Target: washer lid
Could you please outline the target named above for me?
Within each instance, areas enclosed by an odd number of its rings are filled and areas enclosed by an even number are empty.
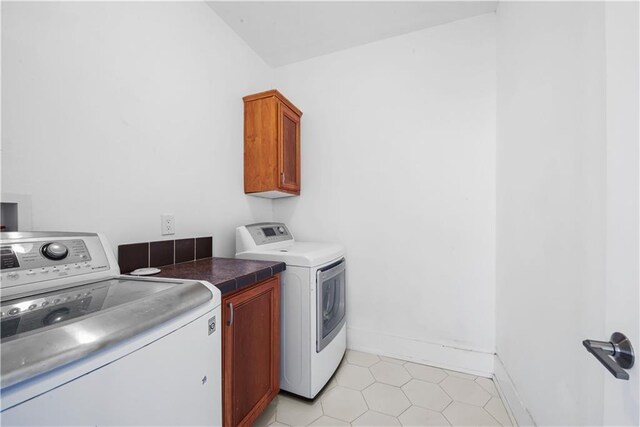
[[[203,284],[196,281],[182,281],[166,279],[138,279],[124,276],[85,284],[57,291],[4,302],[2,306],[2,351],[0,355],[1,388],[5,388],[37,375],[74,361],[152,328],[213,299],[213,293]]]
[[[330,243],[304,242],[294,242],[289,245],[268,249],[254,250],[236,254],[236,258],[247,259],[284,262],[289,266],[312,267],[318,266],[344,256],[344,249],[342,245]]]

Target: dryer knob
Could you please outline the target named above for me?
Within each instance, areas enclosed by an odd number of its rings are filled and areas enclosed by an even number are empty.
[[[278,226],[278,231],[282,234],[284,234],[285,230],[284,227],[280,226],[279,228]]]

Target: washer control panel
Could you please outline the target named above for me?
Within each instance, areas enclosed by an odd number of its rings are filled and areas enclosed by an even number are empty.
[[[258,223],[256,224],[251,224],[246,226],[247,229],[254,241],[256,245],[261,245],[291,240],[293,240],[293,237],[284,223]]]
[[[4,288],[70,276],[76,276],[98,271],[109,270],[109,264],[100,240],[97,236],[89,235],[85,236],[63,237],[42,239],[4,240],[0,241],[0,279]]]
[[[9,245],[4,245],[0,246],[0,263],[3,271],[22,269],[34,269],[56,265],[91,261],[91,257],[83,240],[79,239],[74,240],[56,241],[46,241],[27,243],[16,243]]]

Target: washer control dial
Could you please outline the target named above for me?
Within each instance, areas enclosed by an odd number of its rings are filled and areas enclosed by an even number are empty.
[[[47,258],[51,260],[61,260],[67,257],[69,251],[67,247],[63,244],[58,242],[52,242],[44,245],[41,250],[43,255]]]

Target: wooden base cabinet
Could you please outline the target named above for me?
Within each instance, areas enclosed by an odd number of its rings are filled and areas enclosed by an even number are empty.
[[[280,366],[280,277],[277,275],[253,286],[223,297],[223,317],[224,323],[222,335],[223,345],[223,423],[224,427],[250,426],[279,392]]]
[[[300,119],[303,113],[276,90],[272,90],[244,97],[244,181],[245,193],[261,197],[274,198],[293,196],[300,194]]]

